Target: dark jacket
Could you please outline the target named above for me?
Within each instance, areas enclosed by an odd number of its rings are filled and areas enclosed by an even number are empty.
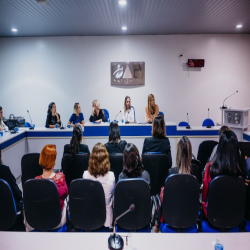
[[[120,140],[120,142],[118,143],[109,143],[109,142],[105,144],[105,146],[109,154],[122,153],[124,152],[125,147],[127,144],[128,143],[124,140]]]
[[[79,148],[79,152],[82,153],[88,153],[90,156],[90,152],[89,149],[87,145],[83,144],[80,143]],[[69,149],[69,144],[66,144],[64,147],[63,156],[68,153],[69,154],[70,154]]]
[[[51,112],[47,114],[46,124],[46,128],[49,128],[50,125],[55,125],[57,124],[61,126],[61,121],[59,122],[57,122],[57,118],[56,116],[52,116],[52,112]],[[60,116],[58,113],[59,118],[60,120]]]
[[[2,179],[6,181],[9,185],[10,186],[15,200],[17,212],[23,210],[22,192],[21,191],[16,183],[16,179],[15,178],[11,172],[9,167],[4,165],[0,165],[0,179]],[[0,201],[3,202],[5,201]]]
[[[101,119],[103,123],[104,122],[107,122],[107,120],[104,112],[101,108],[99,111],[99,115],[97,116],[94,112],[94,116],[91,115],[89,119],[90,122],[94,122]]]
[[[167,137],[159,138],[153,136],[151,137],[145,138],[142,151],[142,154],[148,152],[160,152],[167,155],[168,157],[168,159],[169,169],[172,165],[171,149],[169,140]]]

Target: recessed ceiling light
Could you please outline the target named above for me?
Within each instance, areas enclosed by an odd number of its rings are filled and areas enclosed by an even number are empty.
[[[17,29],[13,28],[12,31],[13,32],[17,32]]]
[[[127,30],[127,27],[123,26],[122,29],[123,30]]]
[[[237,28],[242,28],[242,25],[240,24],[235,27]]]
[[[120,0],[119,3],[121,5],[126,5],[128,3],[124,0]]]

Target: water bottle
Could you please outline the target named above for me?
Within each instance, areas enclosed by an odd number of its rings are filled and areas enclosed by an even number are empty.
[[[16,133],[18,132],[19,128],[17,127],[14,128],[14,129]]]
[[[70,124],[67,125],[68,129],[70,128]]]
[[[58,124],[56,124],[56,128],[58,128]]]
[[[223,243],[218,239],[214,239],[212,242],[213,246],[214,244],[214,249],[217,250],[223,250],[224,248]]]
[[[124,119],[122,119],[121,122],[124,123]]]
[[[0,135],[3,136],[3,131],[0,131]]]
[[[108,118],[108,123],[110,123],[110,118]]]

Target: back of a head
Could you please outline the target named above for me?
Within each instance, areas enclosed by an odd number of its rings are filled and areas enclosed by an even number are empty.
[[[110,169],[109,155],[104,144],[100,143],[96,143],[98,144],[95,144],[90,155],[89,161],[89,165],[88,170],[90,173],[92,175],[97,178],[98,175],[105,176],[108,172]]]
[[[118,126],[117,122],[113,122],[113,120],[110,124],[109,129],[109,142],[114,142],[114,143],[118,140],[120,140],[120,135],[119,124]]]
[[[222,134],[226,131],[231,131],[230,127],[224,125],[224,126],[221,127],[219,131],[219,138],[220,138]]]
[[[192,146],[190,140],[185,136],[184,135],[178,143],[177,147],[176,164],[179,168],[179,173],[186,174],[190,174],[191,169],[192,153]]]
[[[2,158],[1,152],[1,148],[0,151],[0,165],[4,164],[2,163],[2,159],[1,156]]]
[[[56,145],[50,144],[48,144],[42,149],[39,160],[39,164],[43,169],[50,170],[55,167],[57,153],[56,149]]]
[[[127,175],[127,177],[128,177],[132,178],[141,177],[143,169],[142,161],[141,160],[138,149],[137,148],[133,143],[128,143],[125,147],[123,155],[123,173]]]
[[[210,168],[210,174],[211,178],[213,178],[219,175],[240,176],[244,175],[243,174],[243,169],[241,165],[241,164],[238,141],[237,137],[233,131],[227,131],[227,130],[223,132],[219,141],[218,148]]]
[[[152,135],[156,137],[161,138],[166,137],[166,128],[164,119],[164,115],[158,114],[155,118],[152,125]]]
[[[69,152],[71,153],[72,157],[77,154],[78,154],[79,150],[79,148],[80,142],[82,138],[82,130],[81,126],[75,126],[73,130],[72,139],[71,137],[69,148]]]

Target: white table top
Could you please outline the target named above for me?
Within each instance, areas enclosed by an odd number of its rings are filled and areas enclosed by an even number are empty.
[[[25,128],[21,129],[19,129],[19,132],[14,134],[12,134],[8,131],[3,131],[3,136],[0,136],[0,144],[5,142],[11,139],[16,137],[21,134],[25,133],[26,129],[25,131]]]
[[[234,250],[238,249],[243,250],[248,250],[250,243],[250,233],[224,233],[212,234],[214,233],[207,234],[203,233],[191,234],[184,234],[142,233],[131,233],[132,237],[128,238],[129,247],[124,246],[124,249],[142,250],[155,250],[153,249],[162,250],[170,249],[179,250],[187,249],[198,250],[213,250],[214,248],[212,241],[217,238],[223,243],[225,250]],[[62,250],[75,249],[108,249],[108,238],[111,233],[42,233],[0,232],[0,249],[9,250],[15,249],[24,250],[31,250],[58,249]],[[121,232],[120,236],[126,236],[127,234]],[[124,239],[124,245],[126,242],[125,237]]]

